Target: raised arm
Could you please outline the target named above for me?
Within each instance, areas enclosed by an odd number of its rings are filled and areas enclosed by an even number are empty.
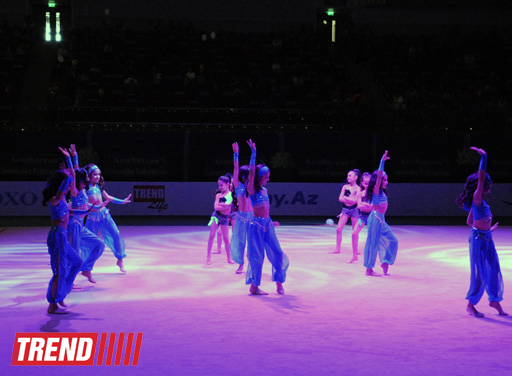
[[[238,187],[240,183],[239,178],[239,147],[237,142],[236,142],[232,144],[233,156],[233,164],[234,162],[233,175],[232,180],[234,187]]]
[[[69,168],[62,171],[68,176],[62,181],[62,182],[55,196],[50,200],[53,205],[57,205],[64,197],[66,193],[69,186],[73,186],[75,184],[74,179],[75,181],[75,176],[73,168]]]
[[[71,144],[69,148],[69,151],[71,155],[74,169],[75,168],[79,168],[78,155],[76,149],[75,144]]]
[[[487,156],[486,152],[482,149],[474,147],[471,147],[471,149],[477,152],[481,157],[478,172],[478,180],[477,187],[474,193],[473,198],[473,202],[478,206],[482,205],[484,186],[485,179],[487,164]]]
[[[377,178],[373,193],[373,194],[378,195],[380,194],[380,188],[384,171],[384,164],[386,160],[391,159],[387,156],[388,152],[387,150],[386,150],[383,155],[380,162],[379,167],[377,171]]]
[[[249,169],[249,174],[248,179],[247,190],[250,195],[253,195],[255,192],[254,182],[256,169],[256,146],[252,139],[248,139],[247,143],[251,149],[251,153]]]

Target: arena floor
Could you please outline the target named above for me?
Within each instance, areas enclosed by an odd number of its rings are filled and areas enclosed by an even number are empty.
[[[461,226],[391,226],[399,241],[399,254],[389,277],[366,277],[361,259],[352,265],[345,262],[350,259],[350,231],[345,227],[342,254],[328,254],[334,247],[335,227],[320,225],[284,225],[277,228],[277,233],[290,264],[284,295],[278,295],[270,278],[270,265],[265,262],[262,289],[269,292],[269,296],[250,296],[243,275],[235,274],[236,265],[227,264],[225,252],[213,256],[212,265],[205,265],[208,230],[207,226],[120,226],[127,245],[126,274],[120,273],[111,250],[107,249],[93,271],[97,284],[92,284],[79,274],[76,283],[82,287],[67,297],[68,315],[47,315],[46,287],[51,275],[46,244],[47,227],[8,227],[0,229],[0,321],[2,328],[0,343],[0,369],[3,375],[39,375],[45,372],[78,375],[290,375],[502,375],[512,374],[512,318],[500,316],[487,303],[486,294],[477,308],[486,315],[481,319],[469,316],[464,309],[469,279],[467,240],[470,228]],[[16,332],[144,333],[138,365],[75,367],[10,366]],[[493,234],[500,258],[505,287],[504,310],[512,314],[512,301],[507,292],[512,284],[512,227],[499,227]],[[360,249],[365,245],[366,229],[361,232]]]

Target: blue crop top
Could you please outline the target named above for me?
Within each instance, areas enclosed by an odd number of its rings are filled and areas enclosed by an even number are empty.
[[[473,219],[474,221],[478,220],[483,219],[487,222],[492,218],[492,215],[490,207],[486,202],[485,200],[482,200],[482,205],[478,206],[473,202],[471,207],[473,215]]]
[[[242,183],[241,183],[236,187],[235,188],[235,192],[236,196],[242,196],[246,194],[246,186]]]
[[[269,203],[269,197],[266,188],[262,187],[260,191],[255,193],[255,194],[249,196],[250,198],[251,203],[253,207],[260,205],[264,203]]]
[[[55,206],[51,204],[49,206],[51,215],[51,219],[54,220],[62,218],[68,215],[69,213],[69,209],[67,203],[64,198],[62,198],[57,205],[58,206]]]
[[[372,201],[371,203],[374,205],[377,205],[388,202],[388,200],[387,196],[385,192],[380,192],[379,195],[372,194]]]
[[[100,194],[101,196],[101,190],[98,185],[93,185],[95,186],[90,186],[88,191],[87,192],[87,196],[89,197],[96,194]]]
[[[78,208],[86,204],[88,204],[88,199],[87,195],[84,190],[81,190],[76,197],[71,196],[71,200],[72,208]]]

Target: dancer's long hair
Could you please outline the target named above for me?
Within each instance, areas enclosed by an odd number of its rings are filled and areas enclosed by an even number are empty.
[[[478,183],[478,172],[476,172],[467,177],[463,192],[457,197],[455,201],[459,208],[469,208],[472,203],[473,199],[474,191],[475,193]],[[489,193],[493,182],[489,175],[486,172],[485,176],[483,194],[485,195]]]
[[[366,194],[366,195],[368,202],[372,201],[374,189],[377,181],[378,175],[378,170],[377,170],[372,173],[371,177]],[[381,181],[381,185],[379,188],[379,193],[384,192],[386,193],[386,189],[382,189],[382,178]],[[382,177],[386,174],[384,171]]]
[[[368,198],[368,193],[369,189],[365,188],[362,184],[362,182],[367,176],[371,176],[372,175],[368,172],[364,172],[361,176],[361,182],[360,186],[363,191],[364,191],[364,195],[362,197],[362,201],[366,202],[370,202]]]
[[[58,170],[47,180],[47,184],[42,193],[43,197],[42,206],[46,206],[48,202],[52,197],[56,195],[62,183],[68,176],[62,171]]]
[[[259,171],[264,167],[267,166],[264,164],[258,164],[256,167],[255,175],[254,180],[254,191],[255,193],[259,192],[262,188],[260,181]]]

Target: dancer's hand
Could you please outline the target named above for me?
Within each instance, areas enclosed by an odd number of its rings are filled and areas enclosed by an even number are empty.
[[[385,150],[385,151],[381,159],[381,160],[385,161],[391,158],[389,157],[388,156],[388,150]]]
[[[76,156],[77,154],[75,144],[71,144],[69,148],[69,151],[72,156]]]
[[[66,148],[58,147],[59,149],[65,157],[70,157],[70,155],[67,149]]]
[[[470,149],[475,151],[479,154],[482,155],[486,155],[486,153],[483,149],[475,147],[470,147]]]
[[[499,223],[500,222],[496,222],[490,229],[491,233],[493,231],[498,227]]]
[[[232,148],[234,153],[238,153],[239,151],[239,147],[237,142],[236,142],[232,144]]]
[[[251,140],[253,139],[249,139],[247,142],[247,143],[253,152],[256,152],[256,144]]]
[[[123,205],[131,202],[130,197],[131,199],[132,194],[129,194],[123,201]]]

